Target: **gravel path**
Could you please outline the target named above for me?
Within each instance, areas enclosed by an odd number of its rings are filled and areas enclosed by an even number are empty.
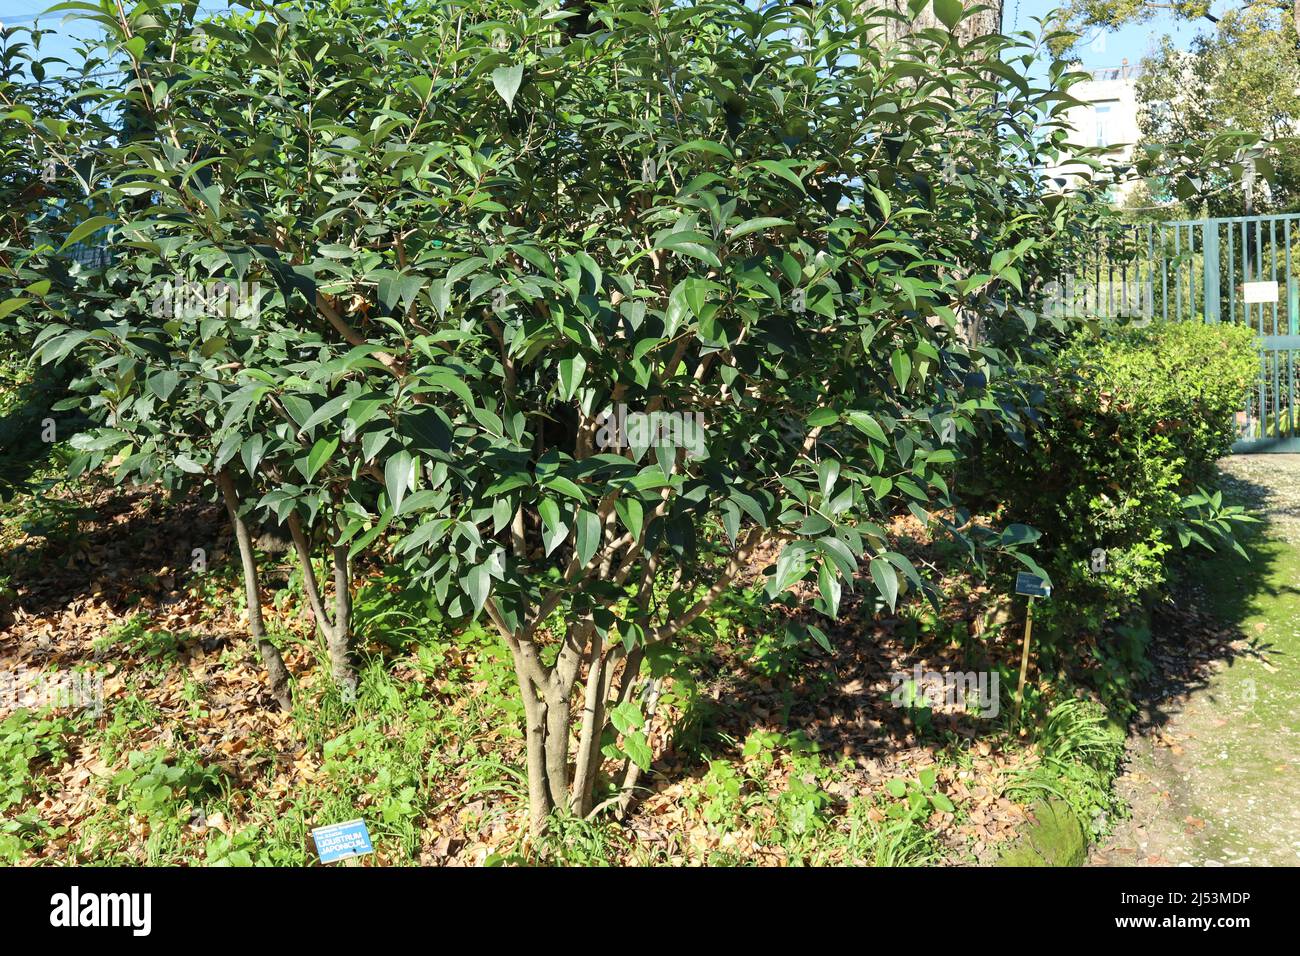
[[[1128,768],[1117,784],[1134,811],[1091,856],[1091,865],[1300,865],[1300,804],[1290,791],[1300,769],[1300,455],[1235,456],[1222,462],[1228,497],[1245,505],[1266,523],[1248,546],[1250,564],[1233,554],[1208,560],[1167,615],[1162,615],[1154,649],[1163,677],[1130,744]]]

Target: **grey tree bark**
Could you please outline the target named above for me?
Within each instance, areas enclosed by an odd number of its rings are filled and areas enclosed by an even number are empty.
[[[304,576],[304,588],[317,625],[325,639],[333,678],[348,699],[355,696],[357,680],[351,647],[351,585],[346,548],[331,547],[335,595],[335,608],[333,617],[327,612],[322,590],[314,568],[311,546],[297,513],[290,513],[288,521],[290,530]]]
[[[232,524],[241,560],[248,612],[250,635],[258,649],[264,665],[271,694],[281,709],[288,711],[292,705],[288,671],[278,648],[267,639],[261,605],[256,560],[248,527],[239,513],[238,500],[232,477],[224,468],[218,475],[218,484]]]
[[[896,39],[910,31],[942,26],[935,15],[932,6],[928,4],[915,16],[911,14],[908,0],[875,0],[864,5],[865,8],[887,8],[898,12],[911,21],[910,28],[900,23],[891,22],[885,30],[885,39]],[[1004,0],[988,0],[981,5],[986,8],[972,14],[962,21],[957,31],[963,42],[968,42],[977,37],[1000,31],[1003,17]],[[973,2],[963,1],[968,9],[977,5]]]
[[[928,3],[914,16],[908,0],[876,0],[864,5],[864,9],[891,9],[909,20],[908,24],[890,20],[882,32],[882,39],[886,42],[897,40],[909,33],[929,28],[944,28],[936,16],[932,5]],[[1001,31],[1004,7],[1004,0],[988,0],[980,4],[973,0],[962,0],[967,10],[978,6],[982,8],[967,16],[957,27],[957,33],[961,43],[968,43],[977,38]],[[959,315],[960,320],[959,333],[968,346],[974,347],[981,341],[982,331],[979,316]]]

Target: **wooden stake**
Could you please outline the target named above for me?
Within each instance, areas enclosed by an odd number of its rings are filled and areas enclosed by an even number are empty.
[[[1029,657],[1029,652],[1032,627],[1032,613],[1035,599],[1032,595],[1028,597],[1027,613],[1018,686],[1016,694],[1017,716],[1018,722],[1023,716],[1023,690],[1026,680]]]

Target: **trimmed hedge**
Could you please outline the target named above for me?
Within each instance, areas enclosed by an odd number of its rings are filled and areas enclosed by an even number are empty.
[[[999,442],[986,449],[980,473],[967,485],[1002,522],[1021,522],[1040,530],[1038,559],[1054,580],[1053,596],[1036,610],[1036,637],[1043,636],[1046,666],[1057,651],[1059,665],[1078,660],[1085,646],[1104,672],[1102,690],[1113,699],[1123,699],[1127,674],[1144,666],[1142,627],[1107,627],[1126,617],[1167,580],[1171,551],[1196,541],[1208,547],[1234,546],[1232,524],[1246,519],[1239,509],[1224,507],[1214,489],[1217,459],[1228,453],[1235,436],[1235,417],[1258,373],[1258,355],[1251,330],[1237,325],[1170,324],[1109,330],[1074,338],[1042,380],[1044,398],[1026,435],[1027,450]],[[1094,554],[1104,554],[1104,568],[1094,570]]]

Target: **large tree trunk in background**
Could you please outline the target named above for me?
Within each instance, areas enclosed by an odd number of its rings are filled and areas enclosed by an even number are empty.
[[[288,671],[278,648],[267,638],[261,606],[256,560],[248,527],[239,513],[237,497],[232,479],[227,471],[223,470],[218,474],[218,483],[231,520],[241,560],[248,613],[250,634],[260,653],[266,672],[270,691],[280,708],[287,711],[292,705]]]
[[[910,21],[910,26],[896,21],[888,21],[882,32],[885,42],[897,40],[912,32],[930,28],[945,29],[934,13],[932,4],[928,4],[914,16],[911,12],[908,0],[871,0],[863,5],[863,9],[890,9],[898,12]],[[964,6],[968,9],[978,5],[986,8],[967,16],[959,25],[957,32],[962,44],[968,43],[977,38],[1002,31],[1004,0],[993,0],[980,4],[973,0],[963,0]],[[982,338],[981,322],[977,315],[963,315],[959,309],[959,336],[970,347],[978,346]]]
[[[1001,32],[1002,27],[1004,4],[1003,0],[988,0],[985,4],[989,9],[979,11],[971,16],[962,23],[959,31],[965,40],[969,40],[976,37]]]
[[[957,30],[963,42],[1001,30],[1004,0],[988,0],[983,6],[988,7],[964,19]],[[929,4],[913,17],[907,0],[871,0],[863,5],[867,9],[873,7],[891,9],[912,20],[912,29],[923,29],[933,27],[942,27]],[[892,40],[910,32],[907,27],[900,23],[891,22],[885,30],[886,38]],[[976,5],[973,0],[963,0],[967,9]]]

